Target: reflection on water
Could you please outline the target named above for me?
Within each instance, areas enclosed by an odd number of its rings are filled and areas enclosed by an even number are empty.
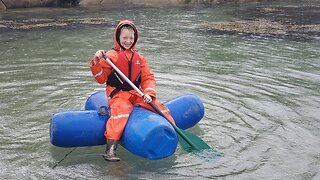
[[[92,10],[72,9],[59,14],[59,18],[81,18],[96,17],[110,19],[115,22],[120,19],[130,18],[140,27],[141,35],[138,44],[139,51],[146,56],[156,76],[158,84],[158,97],[162,102],[183,94],[190,93],[198,95],[204,103],[206,112],[200,123],[188,131],[197,135],[224,154],[220,159],[211,158],[210,154],[189,154],[179,147],[175,154],[165,159],[153,161],[134,156],[121,147],[118,152],[123,161],[111,164],[104,161],[99,154],[104,151],[104,146],[78,148],[54,169],[52,167],[71,150],[52,146],[49,141],[49,127],[50,117],[53,112],[75,109],[83,109],[84,102],[91,92],[105,87],[94,82],[88,67],[88,62],[95,50],[113,48],[113,29],[109,26],[84,26],[77,28],[56,28],[12,31],[0,31],[0,81],[1,93],[0,114],[1,170],[0,177],[7,179],[16,179],[26,177],[40,179],[45,177],[54,179],[77,178],[75,179],[131,178],[149,179],[156,177],[162,179],[189,178],[266,179],[319,179],[319,131],[320,123],[319,119],[320,45],[318,41],[299,42],[280,39],[268,39],[231,35],[214,35],[200,30],[201,24],[208,21],[222,21],[231,17],[229,12],[238,7],[226,6],[214,7],[144,8],[131,8],[124,14],[116,8]],[[53,17],[52,12],[37,15],[44,19]],[[0,16],[7,18],[15,14],[9,13]]]

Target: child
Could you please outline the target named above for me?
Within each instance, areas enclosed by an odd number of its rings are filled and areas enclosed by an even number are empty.
[[[154,111],[148,103],[153,102],[166,116],[173,124],[174,121],[170,114],[169,110],[163,105],[156,100],[156,83],[154,75],[149,66],[145,57],[138,53],[135,48],[138,38],[138,31],[135,25],[130,20],[125,20],[119,22],[115,29],[114,36],[115,47],[107,52],[100,50],[96,52],[90,63],[90,69],[96,81],[101,84],[106,83],[106,91],[108,99],[108,104],[111,110],[109,119],[106,124],[106,129],[105,133],[106,141],[106,150],[103,156],[107,161],[120,161],[115,152],[117,147],[118,142],[120,139],[130,114],[133,109],[133,105],[137,105],[150,110]],[[103,57],[107,57],[109,59],[145,94],[142,98],[125,80],[124,81],[106,61]]]

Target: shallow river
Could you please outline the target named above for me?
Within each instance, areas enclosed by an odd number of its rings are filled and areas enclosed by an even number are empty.
[[[0,18],[36,18],[40,19],[53,18],[59,19],[74,18],[105,18],[114,23],[121,19],[131,19],[138,25],[141,33],[137,49],[146,56],[157,80],[157,92],[159,101],[166,101],[180,95],[191,93],[200,97],[205,106],[205,116],[196,126],[188,130],[201,138],[224,155],[219,158],[213,158],[209,153],[196,154],[188,153],[179,147],[174,155],[161,160],[147,160],[131,154],[121,146],[118,153],[122,160],[118,163],[107,163],[100,155],[105,147],[101,146],[77,148],[57,166],[53,168],[72,148],[61,148],[51,145],[49,139],[49,127],[51,114],[58,111],[83,109],[86,98],[93,92],[105,88],[95,82],[88,67],[89,60],[96,50],[113,48],[113,27],[84,25],[67,28],[50,28],[26,30],[0,30],[0,145],[0,175],[1,179],[133,179],[307,179],[320,179],[320,62],[320,40],[297,41],[286,39],[250,37],[246,36],[215,34],[200,29],[202,23],[238,19],[229,12],[241,7],[225,5],[208,7],[137,8],[79,9],[61,9],[49,10],[39,9],[2,12]]]

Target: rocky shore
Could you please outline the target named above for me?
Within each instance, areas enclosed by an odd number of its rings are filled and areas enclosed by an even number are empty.
[[[236,3],[255,2],[262,2],[273,1],[271,0],[0,0],[0,11],[4,11],[8,9],[21,8],[44,7],[76,7],[76,6],[80,7],[99,6],[106,6],[114,4],[121,4],[142,5],[148,6],[163,5],[168,5],[191,4],[208,4],[217,3],[232,2]]]

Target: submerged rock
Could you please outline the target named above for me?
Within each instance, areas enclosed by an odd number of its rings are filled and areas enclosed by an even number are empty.
[[[274,22],[269,20],[263,19],[258,19],[256,20],[247,20],[223,22],[213,22],[203,23],[205,24],[201,25],[209,30],[225,31],[226,32],[244,33],[265,34],[282,35],[294,32],[307,33],[312,33],[312,32],[316,33],[320,33],[320,24],[301,25],[289,24],[283,24],[278,22]]]
[[[236,13],[241,20],[230,21],[224,22],[208,22],[201,24],[201,28],[205,29],[208,32],[219,34],[235,34],[247,36],[252,36],[284,38],[302,40],[314,39],[314,38],[318,39],[320,36],[320,21],[318,17],[320,17],[320,7],[272,7],[264,8],[258,7],[260,8],[242,10],[237,12]]]
[[[302,25],[313,24],[320,24],[320,6],[313,6],[306,5],[302,6],[292,6],[262,7],[249,8],[244,10],[240,10],[234,13],[239,17],[241,17],[241,18],[246,20],[263,19],[269,19],[267,20],[288,24]]]
[[[112,26],[112,21],[104,18],[87,18],[83,19],[40,19],[20,20],[0,20],[0,30],[1,28],[14,29],[18,29],[25,30],[39,28],[52,28],[67,27],[71,26],[88,25],[108,25]]]

